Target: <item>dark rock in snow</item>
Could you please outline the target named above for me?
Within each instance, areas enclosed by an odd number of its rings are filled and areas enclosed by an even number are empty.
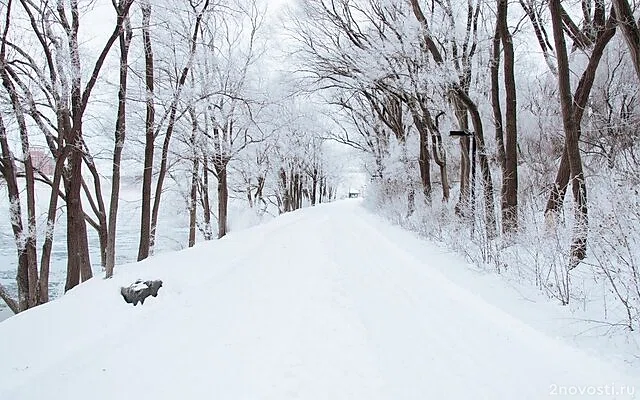
[[[144,281],[138,280],[127,287],[121,287],[121,294],[126,302],[136,306],[138,302],[144,304],[145,299],[149,296],[157,297],[159,290],[163,285],[161,280],[153,280]]]

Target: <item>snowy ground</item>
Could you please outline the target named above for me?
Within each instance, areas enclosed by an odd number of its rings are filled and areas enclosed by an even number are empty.
[[[136,184],[125,180],[122,187],[118,219],[116,263],[121,264],[136,261],[139,239],[140,203],[140,193]],[[160,219],[155,250],[157,254],[186,248],[188,231],[188,219],[183,199],[173,192],[163,195],[163,205],[160,209]],[[17,263],[16,249],[9,222],[8,201],[5,192],[0,191],[0,283],[4,285],[14,297],[18,294],[16,281]],[[66,246],[66,217],[63,207],[58,215],[51,258],[50,287],[50,295],[53,299],[63,293],[66,274],[67,251]],[[48,188],[42,187],[36,200],[39,213],[38,225],[39,229],[38,250],[40,255],[48,204]],[[95,276],[101,273],[98,236],[94,229],[88,226],[92,267]],[[0,299],[0,322],[13,314]],[[234,208],[232,202],[231,209],[231,218],[243,218]],[[107,181],[102,187],[106,198],[109,194],[110,188]],[[256,222],[250,221],[246,222],[241,220],[236,224],[241,226]]]
[[[449,255],[399,229],[391,227],[361,208],[360,201],[344,201],[287,214],[259,227],[232,233],[220,241],[202,244],[188,250],[157,256],[144,262],[119,267],[113,280],[93,279],[55,301],[0,323],[0,399],[173,399],[180,398],[269,399],[539,399],[556,397],[621,399],[634,398],[628,392],[640,392],[640,372],[620,362],[577,349],[565,338],[551,336],[548,330],[538,328],[547,309],[541,306],[537,315],[529,303],[485,279],[478,279],[457,257]],[[118,288],[138,278],[161,278],[165,283],[158,296],[137,307],[123,303]]]

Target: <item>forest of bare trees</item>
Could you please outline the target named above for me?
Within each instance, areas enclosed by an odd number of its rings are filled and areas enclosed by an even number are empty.
[[[296,48],[295,59],[308,84],[324,95],[338,113],[342,128],[335,131],[332,139],[354,147],[364,154],[371,181],[368,196],[372,206],[398,223],[444,243],[478,265],[535,285],[562,304],[588,300],[583,288],[595,282],[603,288],[598,300],[605,309],[610,298],[623,312],[625,320],[616,322],[632,330],[640,328],[640,288],[638,256],[640,236],[633,224],[638,224],[638,126],[640,115],[638,108],[638,5],[625,0],[603,1],[522,0],[517,2],[470,0],[466,2],[405,0],[299,0],[288,28]]]
[[[137,261],[153,255],[168,187],[179,191],[187,210],[188,229],[183,236],[190,246],[227,235],[230,200],[258,213],[282,213],[334,199],[340,176],[329,154],[336,143],[353,149],[368,176],[367,203],[396,222],[465,254],[471,262],[535,285],[564,305],[586,300],[585,281],[598,282],[603,302],[613,299],[626,317],[620,324],[632,330],[640,329],[640,203],[640,148],[638,99],[640,86],[640,25],[638,4],[627,0],[495,0],[295,0],[269,14],[268,3],[257,0],[182,0],[178,1],[120,0],[110,2],[7,0],[2,5],[0,149],[0,169],[17,256],[17,296],[0,285],[0,296],[15,313],[49,301],[52,241],[67,242],[66,292],[91,277],[99,264],[108,279],[116,267],[118,215],[122,176],[135,177],[139,220],[127,222],[138,226]],[[31,160],[37,148],[46,148],[54,166],[48,172]],[[89,231],[97,233],[101,260],[90,260]],[[109,14],[97,30],[91,12]],[[66,237],[53,236],[62,218]],[[45,209],[35,203],[44,196],[49,200]]]
[[[8,0],[2,3],[2,40],[0,48],[0,73],[3,85],[0,130],[2,186],[6,189],[9,215],[17,256],[17,294],[0,285],[0,296],[15,314],[48,301],[51,288],[49,280],[53,240],[67,242],[66,291],[91,278],[98,265],[108,279],[116,266],[118,214],[123,176],[137,179],[140,212],[138,261],[153,255],[166,186],[177,187],[185,194],[190,226],[184,237],[192,247],[198,238],[208,241],[226,235],[229,198],[240,201],[258,214],[289,211],[335,197],[336,173],[330,169],[320,129],[298,115],[287,115],[281,111],[297,104],[290,86],[275,93],[260,72],[268,48],[265,4],[254,1],[202,1],[160,2],[126,0],[110,2]],[[45,148],[53,168],[34,164],[31,157]],[[91,260],[89,230],[97,233],[100,258]],[[67,237],[54,236],[61,222]],[[45,208],[37,201],[45,195],[49,200]]]

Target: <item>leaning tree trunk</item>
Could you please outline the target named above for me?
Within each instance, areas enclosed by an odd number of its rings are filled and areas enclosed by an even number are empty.
[[[100,176],[91,156],[87,151],[83,158],[86,165],[89,169],[93,177],[95,196],[95,202],[85,181],[83,180],[82,186],[89,203],[98,220],[94,226],[98,233],[101,261],[101,266],[106,269],[106,263],[108,240],[108,229],[106,208],[105,205],[100,182]]]
[[[128,54],[132,37],[132,32],[128,17],[126,18],[124,31],[120,33],[119,37],[120,51],[118,105],[115,133],[115,140],[112,167],[112,186],[108,219],[107,240],[105,255],[105,266],[106,278],[111,278],[113,274],[115,265],[115,251],[118,207],[119,201],[121,166],[122,153],[126,136],[126,102],[128,70]]]
[[[636,22],[630,5],[628,0],[613,0],[613,4],[615,8],[615,12],[618,17],[622,32],[628,47],[638,80],[640,81],[640,22]]]
[[[576,127],[579,139],[581,132],[581,123],[591,90],[593,86],[597,69],[606,47],[615,34],[616,28],[616,19],[615,12],[612,12],[604,27],[600,28],[591,56],[578,84],[573,100],[574,123]],[[548,224],[554,224],[558,213],[562,207],[567,187],[568,187],[570,176],[569,156],[565,146],[560,162],[554,184],[551,189],[545,209],[545,217]]]
[[[24,244],[19,244],[20,250],[19,257],[23,258],[23,264],[19,263],[18,278],[20,310],[24,310],[36,306],[38,302],[38,281],[36,239],[35,178],[30,152],[29,137],[23,107],[15,87],[4,65],[5,61],[5,46],[3,42],[2,47],[0,65],[0,76],[3,84],[9,96],[18,125],[21,148],[24,158],[24,166],[27,201],[27,224],[26,233],[20,221],[20,237],[15,238],[20,241],[24,240]],[[21,213],[19,206],[19,195],[16,191],[12,197],[10,206]],[[3,126],[2,133],[6,142],[6,133]],[[2,37],[6,37],[7,27]],[[9,155],[11,162],[13,164],[13,157]],[[13,213],[12,218],[16,215],[22,215]],[[13,168],[14,177],[16,172]],[[7,152],[9,152],[7,143]]]
[[[177,82],[176,91],[170,105],[168,122],[162,149],[162,154],[160,167],[157,179],[150,226],[149,252],[153,253],[161,199],[164,181],[168,167],[168,159],[169,145],[176,124],[178,103],[188,75],[194,59],[200,27],[202,20],[209,5],[209,0],[205,0],[203,7],[198,13],[190,40],[190,47],[187,61],[182,70]]]
[[[66,146],[58,151],[51,189],[45,234],[41,257],[40,268],[40,294],[39,299],[41,303],[49,302],[49,276],[51,255],[53,244],[54,232],[56,217],[59,187],[62,180],[65,161],[71,150],[70,146]]]
[[[18,286],[18,300],[16,301],[10,297],[2,285],[0,285],[0,296],[11,309],[16,314],[28,308],[28,264],[27,255],[24,248],[24,243],[22,239],[23,231],[22,215],[20,197],[20,191],[17,179],[17,171],[13,155],[10,150],[2,116],[0,114],[0,144],[2,152],[1,158],[0,169],[5,180],[10,204],[9,212],[11,225],[14,236],[14,240],[18,256],[18,267],[16,279]]]
[[[565,147],[567,152],[575,205],[575,215],[576,219],[572,241],[569,268],[575,268],[586,255],[588,220],[588,213],[586,198],[587,192],[585,178],[583,172],[578,140],[578,131],[574,117],[570,83],[570,72],[562,22],[560,0],[549,0],[549,8],[551,13],[558,68],[558,80],[560,100],[565,134]]]

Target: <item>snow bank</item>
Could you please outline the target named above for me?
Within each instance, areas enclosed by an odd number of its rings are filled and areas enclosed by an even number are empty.
[[[540,399],[565,393],[581,399],[601,391],[604,398],[634,398],[629,394],[640,382],[636,374],[589,355],[541,332],[475,292],[477,288],[461,286],[441,271],[442,266],[461,267],[461,261],[370,215],[354,200],[296,211],[254,228],[232,233],[221,240],[117,268],[112,280],[93,279],[53,302],[0,323],[0,399],[166,399],[187,398],[262,399],[483,399]],[[133,307],[122,300],[118,289],[138,279],[163,279],[158,298],[149,298],[143,306]],[[517,299],[501,298],[517,304]]]

